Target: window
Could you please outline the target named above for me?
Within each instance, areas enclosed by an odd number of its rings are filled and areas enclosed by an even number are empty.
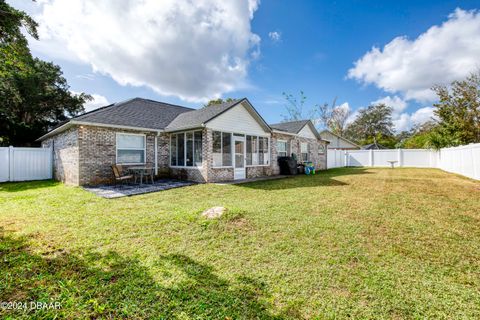
[[[231,144],[231,134],[229,133],[214,131],[213,134],[213,167],[232,166],[232,158],[231,153],[232,155]]]
[[[170,165],[173,166],[187,166],[185,167],[202,166],[202,131],[194,131],[192,132],[188,132],[172,134],[171,138],[170,149]]]
[[[323,144],[319,144],[318,147],[318,153],[319,155],[323,155],[325,152],[325,145]]]
[[[287,141],[279,140],[277,142],[277,153],[278,157],[286,157],[288,155],[287,150]]]
[[[269,152],[268,137],[262,137],[252,136],[246,135],[246,165],[267,165],[269,162]]]
[[[301,145],[301,160],[304,162],[309,161],[308,158],[308,143],[302,142]]]
[[[128,134],[116,133],[116,150],[117,158],[116,162],[120,164],[138,164],[145,163],[145,135],[139,134]]]
[[[258,137],[254,136],[246,136],[246,165],[258,165]]]
[[[268,138],[264,137],[259,137],[259,144],[258,142],[259,148],[259,162],[258,160],[259,165],[265,165],[269,164],[269,142]]]

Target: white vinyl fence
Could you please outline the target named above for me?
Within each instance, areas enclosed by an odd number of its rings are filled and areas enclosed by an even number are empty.
[[[434,168],[439,168],[446,171],[463,175],[471,178],[480,180],[480,144],[471,144],[469,145],[450,148],[443,148],[438,151],[425,149],[397,149],[375,150],[344,150],[328,149],[327,160],[327,168],[354,166],[390,167],[389,161],[397,161],[394,167],[411,167]]]
[[[0,182],[11,181],[43,180],[52,178],[52,150],[48,148],[28,148],[6,147],[0,147]]]

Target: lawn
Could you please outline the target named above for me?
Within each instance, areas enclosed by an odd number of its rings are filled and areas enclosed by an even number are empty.
[[[480,183],[434,169],[379,169],[343,168],[323,172],[313,177],[306,176],[238,185],[199,185],[126,198],[109,200],[97,197],[79,187],[68,187],[56,182],[0,183],[0,301],[26,301],[61,302],[60,310],[10,310],[0,307],[0,315],[15,318],[95,318],[262,319],[315,318],[480,318]],[[204,209],[219,205],[227,207],[229,212],[219,220],[206,220],[199,215]]]

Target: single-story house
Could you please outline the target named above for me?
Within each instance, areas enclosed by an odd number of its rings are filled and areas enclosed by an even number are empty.
[[[353,142],[341,136],[336,134],[329,130],[324,130],[320,132],[320,137],[324,140],[326,140],[330,142],[328,145],[328,149],[350,150],[358,150],[362,147]]]
[[[140,98],[135,98],[97,109],[73,118],[39,138],[43,147],[52,147],[54,155],[54,175],[57,180],[74,185],[89,185],[109,182],[113,179],[111,165],[116,164],[128,165],[149,164],[154,167],[156,174],[167,174],[172,177],[200,182],[216,182],[265,176],[278,175],[280,171],[276,157],[296,154],[299,160],[313,162],[317,169],[326,169],[326,151],[327,141],[322,140],[312,123],[308,120],[268,125],[246,98],[225,103],[196,109]]]

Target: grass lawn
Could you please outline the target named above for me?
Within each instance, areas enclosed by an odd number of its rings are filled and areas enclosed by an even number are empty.
[[[0,301],[26,301],[61,302],[61,310],[9,310],[0,308],[0,317],[22,318],[151,318],[206,319],[365,318],[480,318],[480,183],[434,169],[379,169],[343,168],[322,172],[314,177],[300,176],[293,178],[238,185],[201,185],[112,200],[103,199],[81,189],[54,182],[0,183]],[[199,215],[204,209],[219,205],[227,207],[229,212],[219,220],[206,220]]]

